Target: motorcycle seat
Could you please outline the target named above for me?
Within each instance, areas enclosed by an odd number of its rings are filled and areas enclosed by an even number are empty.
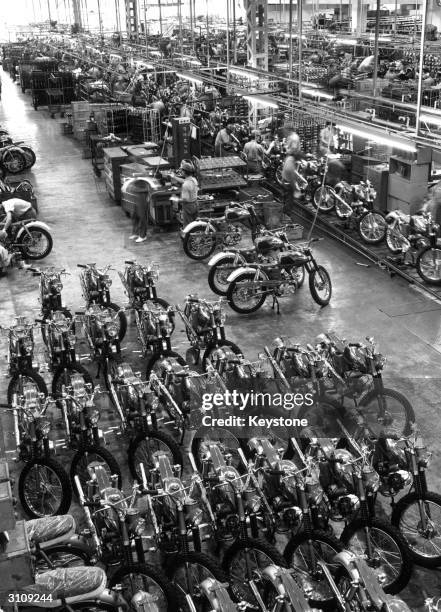
[[[74,517],[70,515],[63,515],[61,516],[57,516],[45,517],[26,521],[26,532],[29,539],[30,540],[35,543],[43,543],[62,536],[70,532],[75,532],[76,524]]]
[[[52,596],[52,601],[44,601],[40,600],[36,601],[29,599],[29,605],[46,608],[56,608],[60,606],[60,601],[64,599],[67,603],[71,597],[72,598],[84,595],[95,597],[104,590],[106,586],[107,578],[105,571],[98,567],[82,567],[60,568],[42,573],[37,575],[35,579],[35,584],[24,587],[20,591],[26,594],[37,594],[41,596]],[[27,605],[20,602],[20,607]]]
[[[230,209],[226,211],[225,216],[226,220],[230,221],[234,221],[241,220],[248,217],[249,216],[248,212],[241,209]]]

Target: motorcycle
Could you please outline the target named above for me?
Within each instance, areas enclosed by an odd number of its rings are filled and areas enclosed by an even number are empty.
[[[57,311],[63,313],[67,318],[72,319],[72,315],[69,309],[63,305],[62,296],[63,283],[61,277],[68,274],[65,270],[59,270],[54,267],[50,267],[45,269],[38,269],[33,267],[28,269],[33,275],[40,278],[39,289],[41,308],[41,315],[44,320],[51,319],[53,313]],[[43,332],[44,327],[41,328]]]
[[[223,310],[222,299],[214,302],[210,302],[195,295],[188,295],[183,309],[175,307],[185,326],[187,337],[191,345],[186,354],[186,362],[196,365],[199,361],[201,351],[203,351],[202,364],[205,370],[216,360],[216,355],[221,348],[223,353],[237,356],[242,355],[241,349],[234,343],[226,338],[224,325],[226,317]]]
[[[156,283],[159,277],[157,266],[153,263],[145,265],[139,264],[132,260],[125,262],[126,266],[124,273],[118,272],[120,278],[129,298],[129,307],[137,311],[142,311],[145,304],[151,302],[164,310],[168,310],[170,306],[167,301],[157,296]]]
[[[95,466],[91,471],[91,478],[85,491],[82,486],[80,479],[76,477],[76,487],[79,493],[79,501],[83,510],[92,545],[100,562],[106,569],[108,589],[117,589],[127,601],[136,601],[137,594],[142,593],[148,596],[145,600],[145,604],[154,605],[150,609],[161,612],[180,609],[183,602],[176,588],[169,581],[162,571],[147,563],[143,543],[149,536],[149,527],[141,516],[140,511],[135,505],[139,495],[139,486],[134,484],[131,495],[127,496],[120,489],[115,487],[114,479],[110,479],[101,466]],[[134,609],[145,610],[144,606],[135,604]]]
[[[7,181],[7,179],[3,180],[0,177],[0,193],[8,196],[6,197],[16,197],[21,199],[30,200],[34,196],[34,192],[32,184],[27,180],[21,180],[12,184]]]
[[[26,317],[16,317],[16,322],[8,328],[0,326],[0,330],[7,332],[8,336],[8,354],[9,374],[11,378],[8,386],[7,395],[8,404],[11,405],[13,400],[14,394],[22,395],[23,391],[24,385],[29,382],[33,383],[38,390],[46,396],[48,392],[46,384],[43,378],[33,366],[34,350],[35,346],[33,330],[36,324],[28,322]]]
[[[427,283],[431,285],[441,285],[441,248],[438,243],[440,230],[439,225],[433,222],[431,214],[426,212],[409,216],[401,211],[397,210],[389,213],[386,218],[388,225],[386,237],[387,246],[392,253],[403,255],[400,263],[405,264],[406,254],[411,253],[411,265],[414,265],[420,277]]]
[[[186,255],[192,259],[197,260],[202,260],[210,256],[214,251],[217,245],[221,245],[225,247],[230,247],[239,243],[242,238],[242,230],[239,226],[241,225],[247,227],[251,230],[251,238],[254,239],[258,234],[261,227],[255,212],[254,206],[250,203],[239,203],[233,202],[226,208],[223,217],[204,218],[200,218],[190,223],[182,230],[183,248]]]
[[[111,301],[110,292],[110,288],[112,281],[108,273],[111,267],[107,266],[102,269],[97,268],[96,264],[77,264],[78,267],[85,270],[80,275],[80,281],[82,288],[84,298],[88,307],[95,305],[99,305],[104,308],[114,310],[117,314],[116,324],[118,325],[118,336],[120,343],[124,339],[127,329],[127,320],[125,312],[116,304]]]
[[[286,226],[280,230],[266,231],[255,238],[254,247],[247,249],[224,249],[212,257],[208,263],[209,270],[208,277],[208,283],[212,291],[217,294],[222,296],[226,296],[228,287],[228,278],[233,271],[241,267],[245,267],[250,263],[276,263],[278,251],[279,252],[289,248],[289,242],[285,231],[291,226]]]
[[[47,224],[40,221],[32,220],[21,221],[13,222],[9,228],[3,244],[6,249],[11,252],[18,250],[21,254],[23,258],[31,260],[40,260],[46,257],[51,253],[53,245],[53,240],[50,232],[50,228]],[[0,230],[4,225],[4,217],[0,221]]]
[[[0,135],[0,162],[4,167],[4,168],[12,174],[18,173],[26,169],[30,169],[36,162],[36,157],[34,152],[31,147],[23,145],[23,141],[18,141],[14,142],[8,135]]]
[[[50,402],[31,385],[25,384],[21,395],[14,394],[11,404],[12,408],[17,455],[17,461],[24,461],[25,465],[20,474],[18,484],[18,492],[20,501],[24,511],[29,517],[34,518],[64,514],[68,511],[71,504],[72,494],[69,478],[61,464],[53,458],[54,443],[48,438],[51,427],[50,421],[45,415]]]
[[[310,247],[311,243],[319,239],[313,239],[304,245],[297,245],[291,249],[279,254],[277,264],[251,264],[234,271],[228,278],[227,299],[231,308],[241,314],[249,314],[260,309],[269,295],[273,296],[273,308],[277,303],[277,313],[279,313],[279,307],[278,298],[295,293],[303,281],[305,269],[309,276],[309,286],[312,297],[322,307],[328,304],[332,295],[332,284],[328,271],[322,266],[317,264]]]

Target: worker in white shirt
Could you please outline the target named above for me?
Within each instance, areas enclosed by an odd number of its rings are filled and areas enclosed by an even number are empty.
[[[333,153],[338,147],[338,135],[337,130],[335,124],[330,121],[327,121],[325,127],[321,129],[320,135],[319,148],[321,156],[325,156],[329,153]]]
[[[244,145],[243,152],[247,162],[248,167],[248,171],[254,174],[262,174],[262,161],[264,157],[265,151],[263,145],[259,141],[261,138],[261,134],[259,130],[254,130],[252,139]]]

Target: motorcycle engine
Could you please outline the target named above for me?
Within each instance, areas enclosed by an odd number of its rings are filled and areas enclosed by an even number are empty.
[[[230,247],[234,246],[239,243],[242,237],[242,232],[240,228],[236,226],[229,225],[225,234],[223,242],[225,246]]]

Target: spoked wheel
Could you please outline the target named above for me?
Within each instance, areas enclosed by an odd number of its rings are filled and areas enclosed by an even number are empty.
[[[373,519],[367,524],[361,520],[356,520],[348,524],[343,531],[340,538],[344,546],[357,555],[364,556],[368,564],[382,581],[383,588],[386,593],[395,594],[399,592],[408,584],[412,571],[412,562],[406,542],[398,530],[387,522],[379,519]]]
[[[93,562],[92,554],[74,545],[64,544],[60,544],[54,546],[49,549],[43,551],[39,551],[36,557],[35,568],[37,573],[43,573],[50,570],[60,568],[68,568],[89,565]]]
[[[235,311],[241,314],[253,313],[262,307],[267,297],[267,293],[261,283],[266,279],[262,273],[258,273],[257,280],[255,273],[245,272],[236,277],[236,279],[228,286],[227,297],[230,307]]]
[[[187,256],[195,260],[201,260],[205,259],[211,255],[215,249],[216,245],[216,237],[214,231],[205,231],[205,227],[196,227],[188,233],[185,236],[183,243],[183,249]]]
[[[181,451],[176,441],[168,434],[162,431],[157,430],[146,433],[141,433],[131,441],[128,451],[128,459],[129,467],[132,477],[141,483],[142,475],[140,471],[140,462],[144,465],[145,474],[149,474],[149,470],[153,469],[156,464],[156,457],[160,455],[165,455],[169,458],[171,465],[183,465],[183,459]]]
[[[47,458],[30,462],[25,465],[20,475],[18,485],[18,489],[20,501],[25,512],[30,518],[40,518],[46,516],[52,516],[64,514],[68,511],[71,503],[72,495],[72,491],[68,476],[64,470],[61,464],[51,458]]]
[[[52,384],[52,395],[55,397],[59,397],[62,392],[63,386],[67,388],[72,387],[72,376],[80,374],[82,377],[85,383],[91,384],[93,389],[93,380],[91,376],[84,366],[74,363],[67,368],[59,367],[55,372]]]
[[[44,258],[52,252],[53,242],[51,234],[43,228],[37,227],[26,227],[18,241],[18,245],[24,257],[31,260],[39,260]]]
[[[23,394],[24,385],[31,383],[38,389],[38,391],[46,396],[48,395],[48,390],[45,381],[37,371],[32,369],[26,369],[19,373],[14,374],[8,386],[7,395],[8,404],[11,405],[15,394],[19,395]]]
[[[121,594],[126,602],[130,603],[134,595],[140,591],[150,595],[154,604],[154,609],[160,612],[166,612],[172,610],[181,610],[184,599],[169,581],[166,575],[151,565],[143,564],[136,564],[132,567],[121,567],[117,571],[109,580],[109,588],[121,587]],[[130,609],[137,609],[132,603]]]
[[[75,476],[78,476],[83,490],[86,490],[86,485],[90,478],[90,474],[88,468],[91,464],[100,464],[108,474],[109,478],[114,475],[118,475],[118,487],[121,488],[122,484],[122,480],[121,471],[118,463],[114,456],[105,448],[98,446],[90,446],[81,449],[75,454],[71,464],[70,473],[70,477],[75,494],[78,495],[75,482]]]
[[[216,345],[212,345],[207,348],[204,353],[202,363],[205,371],[209,365],[213,365],[217,362],[219,357],[221,356],[226,358],[227,362],[235,359],[239,356],[244,356],[241,350],[234,342],[227,340],[223,340],[225,341],[221,341]]]
[[[399,392],[388,388],[383,388],[378,390],[371,390],[364,396],[359,405],[364,418],[375,435],[379,435],[384,434],[385,430],[393,434],[408,436],[411,432],[412,425],[415,423],[415,414],[412,406],[406,397]]]
[[[401,498],[395,506],[392,513],[391,522],[401,533],[404,537],[410,550],[411,555],[415,563],[424,567],[432,568],[441,566],[441,495],[429,491],[424,494],[424,499],[414,492],[408,494]]]
[[[177,353],[173,351],[164,351],[161,353],[157,353],[152,356],[149,361],[147,365],[146,372],[146,379],[149,378],[151,373],[154,373],[162,381],[164,373],[164,368],[170,363],[176,363],[183,367],[186,363],[182,356]]]
[[[36,160],[36,156],[34,152],[30,147],[26,146],[20,146],[21,151],[22,151],[25,158],[26,164],[26,169],[30,169],[35,164]]]
[[[393,229],[387,228],[386,235],[386,244],[388,248],[392,253],[396,255],[402,253],[403,242],[403,238],[400,233]]]
[[[315,207],[319,209],[319,211],[326,213],[331,212],[335,207],[336,203],[336,199],[334,195],[333,190],[330,186],[325,185],[317,188],[313,196],[313,203]]]
[[[1,162],[2,164],[10,174],[17,174],[23,171],[27,167],[25,155],[21,151],[16,149],[15,149],[5,151],[1,157]]]
[[[309,275],[309,286],[311,295],[315,302],[321,306],[326,306],[329,302],[332,296],[332,284],[330,276],[326,269],[322,266],[317,266]]]
[[[305,429],[301,431],[300,437],[306,438],[310,436],[320,438],[339,438],[342,434],[341,428],[339,427],[338,420],[342,421],[345,426],[349,428],[352,424],[348,424],[345,419],[346,410],[342,403],[326,396],[315,397],[314,402],[311,406],[303,405],[300,409],[298,415],[298,419],[307,419],[308,425]]]
[[[225,257],[216,264],[211,267],[208,274],[208,283],[212,291],[218,295],[226,296],[229,283],[227,279],[233,271],[233,264],[235,261],[234,255],[229,257]],[[242,259],[240,259],[235,266],[239,267],[247,263]]]
[[[267,542],[263,540],[251,538],[242,540],[238,540],[226,551],[223,563],[223,569],[229,576],[229,583],[234,598],[238,601],[245,601],[253,606],[257,604],[255,597],[249,585],[250,580],[254,580],[259,590],[259,584],[263,586],[264,580],[261,573],[263,569],[271,565],[277,565],[281,567],[286,567],[286,562],[280,553],[271,545]]]
[[[182,596],[190,595],[197,612],[207,612],[212,608],[207,606],[207,600],[201,590],[200,586],[203,581],[208,578],[213,578],[223,583],[228,582],[228,577],[214,559],[207,555],[202,553],[189,551],[188,553],[180,553],[171,557],[167,573],[169,577]]]
[[[416,269],[421,278],[427,283],[433,285],[441,285],[441,247],[434,247],[428,246],[421,251],[420,252],[416,260]]]
[[[385,239],[388,226],[384,215],[377,211],[366,211],[360,218],[358,222],[358,230],[362,240],[368,244],[376,245],[380,243]]]
[[[284,557],[289,566],[293,567],[302,587],[312,593],[309,598],[312,608],[326,609],[334,600],[334,595],[327,579],[317,561],[324,561],[334,576],[338,568],[333,561],[336,554],[344,549],[338,539],[323,531],[315,530],[309,534],[302,532],[292,537],[285,548]]]
[[[198,469],[201,470],[205,458],[209,457],[209,447],[214,444],[220,447],[222,454],[231,454],[231,465],[237,469],[241,466],[241,460],[237,450],[241,447],[239,439],[226,428],[211,428],[208,432],[206,428],[202,431],[196,430],[192,443],[192,452]]]

